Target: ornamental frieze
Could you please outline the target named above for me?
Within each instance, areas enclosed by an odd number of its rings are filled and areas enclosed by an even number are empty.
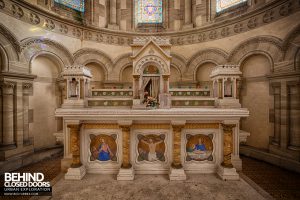
[[[176,32],[144,33],[124,32],[86,27],[70,21],[65,20],[50,13],[45,12],[38,8],[30,6],[25,1],[7,0],[0,0],[0,11],[15,18],[55,33],[62,34],[67,36],[94,42],[110,44],[114,45],[127,46],[132,43],[132,38],[137,37],[153,35],[157,35],[170,37],[172,45],[185,45],[210,41],[228,37],[255,29],[300,11],[300,4],[298,0],[283,0],[267,4],[263,7],[247,13],[245,15],[234,18],[225,22],[223,21],[212,23],[212,25],[206,27],[180,31],[175,33]],[[126,15],[125,10],[122,15]]]

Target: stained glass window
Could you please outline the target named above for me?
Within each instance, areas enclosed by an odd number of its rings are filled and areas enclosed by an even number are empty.
[[[247,2],[247,0],[216,0],[216,12],[219,12],[231,7],[239,4],[245,2]]]
[[[55,2],[63,5],[78,11],[83,12],[85,11],[84,4],[84,0],[55,0]]]
[[[143,23],[151,23],[149,24],[162,23],[163,21],[163,13],[162,0],[135,0],[135,11],[136,21],[138,24]]]

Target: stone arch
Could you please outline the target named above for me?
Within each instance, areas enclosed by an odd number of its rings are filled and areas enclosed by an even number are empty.
[[[271,63],[279,62],[283,60],[284,53],[282,45],[282,40],[276,37],[270,36],[261,36],[257,37],[251,38],[241,43],[231,51],[231,52],[228,59],[229,63],[234,64],[241,63],[241,60],[247,56],[251,55],[252,54],[258,54],[258,53],[266,55],[270,60],[271,58]]]
[[[120,81],[124,82],[123,77],[123,73],[126,68],[131,67],[132,67],[132,71],[133,69],[133,65],[131,64],[126,64],[128,65],[124,65],[121,70],[119,74],[119,81]]]
[[[197,81],[197,75],[198,71],[200,68],[202,66],[206,64],[210,64],[219,65],[217,63],[207,60],[204,61],[200,63],[199,64],[195,69],[193,73],[193,80],[196,81]]]
[[[188,63],[187,66],[186,74],[193,75],[191,74],[195,74],[195,71],[198,67],[199,66],[206,62],[211,62],[217,64],[215,65],[226,64],[227,62],[227,60],[228,54],[224,51],[220,49],[214,48],[210,48],[212,49],[205,49],[200,51],[195,54],[190,58]]]
[[[79,64],[85,65],[89,63],[94,62],[100,64],[104,69],[106,73],[106,79],[107,79],[109,74],[112,72],[113,68],[113,63],[109,56],[107,55],[103,52],[99,50],[88,48],[83,48],[85,49],[81,49],[74,53],[74,57],[75,59],[74,63]]]
[[[177,71],[178,69],[182,77],[182,73],[186,71],[187,62],[186,58],[180,55],[173,53],[171,53],[172,58],[171,61],[171,66],[175,67],[176,69],[177,67]]]
[[[82,65],[86,66],[87,64],[94,63],[98,64],[104,71],[105,76],[105,80],[108,80],[108,70],[103,63],[98,60],[100,59],[90,59],[82,63]]]
[[[153,55],[149,55],[142,58],[137,62],[134,68],[134,74],[142,74],[143,70],[148,66],[151,64],[155,65],[159,70],[161,74],[165,74],[168,75],[170,74],[170,70],[166,62],[161,58],[157,56]]]
[[[44,56],[48,58],[57,64],[59,67],[58,71],[61,73],[62,72],[65,65],[62,59],[57,55],[51,52],[45,51],[39,51],[35,53],[30,59],[29,63],[30,73],[32,73],[32,63],[34,60],[36,58],[40,56]]]
[[[245,60],[251,56],[254,55],[262,55],[266,57],[268,59],[271,66],[271,67],[270,71],[273,72],[274,70],[274,62],[272,57],[268,52],[260,50],[252,50],[254,51],[250,51],[243,55],[240,59],[238,64],[240,67],[244,60]]]
[[[125,54],[124,54],[120,56],[115,59],[114,64],[113,72],[114,76],[119,78],[120,82],[122,78],[122,73],[125,68],[131,65],[132,67],[133,63],[131,59],[132,53],[127,53]]]
[[[67,65],[71,65],[74,63],[72,54],[69,51],[69,50],[59,43],[56,42],[49,39],[47,39],[40,37],[34,37],[32,38],[27,38],[21,41],[22,53],[23,58],[25,63],[29,63],[28,71],[31,73],[31,66],[30,64],[33,58],[39,55],[43,54],[53,56],[57,58],[62,62],[64,66]]]
[[[300,43],[298,42],[296,43],[295,41],[299,41],[300,37],[300,25],[297,25],[296,27],[292,29],[284,39],[283,47],[285,55],[284,56],[284,60],[293,60],[294,68],[295,69],[299,68],[299,67],[296,61],[299,50]]]
[[[0,22],[0,48],[1,60],[1,64],[2,68],[1,71],[9,71],[9,63],[11,62],[15,62],[19,61],[19,54],[21,50],[20,44],[19,41],[15,35],[2,24]]]

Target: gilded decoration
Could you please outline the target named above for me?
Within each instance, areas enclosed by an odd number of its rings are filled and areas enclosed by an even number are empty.
[[[119,125],[117,124],[83,124],[83,128],[86,129],[119,129]]]
[[[80,125],[76,125],[70,124],[66,127],[70,128],[70,143],[72,155],[72,162],[71,167],[76,168],[81,166],[80,155],[80,138],[79,134],[80,130]]]
[[[170,124],[134,124],[133,123],[132,128],[137,129],[169,129],[171,128]]]
[[[219,124],[217,123],[187,123],[184,128],[187,129],[219,129]]]
[[[232,168],[233,166],[231,162],[231,156],[233,149],[233,137],[232,139],[233,132],[233,128],[237,126],[234,124],[222,124],[224,134],[223,137],[223,160],[222,165],[225,167]]]

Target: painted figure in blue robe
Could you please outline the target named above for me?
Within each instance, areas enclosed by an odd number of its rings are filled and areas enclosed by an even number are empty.
[[[199,137],[198,144],[194,145],[194,148],[193,149],[195,153],[200,152],[206,151],[206,149],[205,144],[202,143],[202,139],[200,138]]]
[[[111,160],[111,158],[113,155],[112,151],[110,150],[109,145],[104,141],[106,140],[102,139],[101,140],[102,143],[100,144],[98,152],[99,152],[98,156],[98,160],[102,161],[106,161]]]

